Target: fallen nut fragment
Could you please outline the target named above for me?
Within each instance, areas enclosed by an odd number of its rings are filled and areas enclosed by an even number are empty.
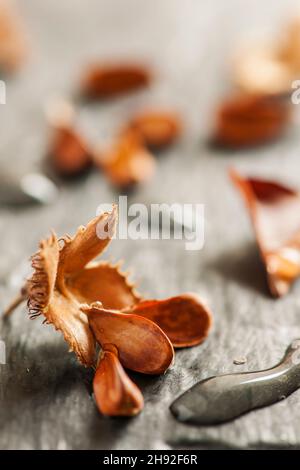
[[[75,176],[80,174],[92,165],[92,153],[88,144],[76,128],[74,122],[74,110],[68,102],[62,101],[48,107],[47,112],[48,120],[51,126],[51,138],[48,151],[49,158],[54,169],[58,173],[63,176]]]
[[[273,296],[278,297],[285,295],[289,290],[292,284],[300,274],[300,193],[277,182],[253,178],[244,178],[235,171],[231,170],[230,175],[233,182],[242,194],[249,212],[255,232],[262,259],[265,265],[266,269],[269,287]]]
[[[148,69],[144,66],[132,63],[108,64],[97,63],[89,66],[85,71],[81,80],[81,94],[91,99],[106,98],[110,98],[139,89],[148,85],[151,79],[151,75]]]
[[[237,95],[223,102],[217,111],[216,126],[213,139],[219,145],[231,148],[241,148],[254,146],[262,144],[277,138],[284,132],[291,118],[291,107],[289,103],[279,98],[273,97],[246,95]]]
[[[91,155],[87,144],[77,131],[72,128],[63,127],[54,129],[50,145],[49,154],[53,166],[56,172],[63,176],[75,176],[80,174],[90,167],[92,162]]]
[[[181,125],[179,117],[175,113],[163,111],[149,111],[138,115],[132,119],[130,126],[133,129],[139,134],[146,146],[159,149],[172,144],[178,137],[181,131]]]
[[[118,358],[118,351],[114,346],[109,344],[104,346],[101,352],[93,383],[94,396],[98,407],[102,414],[108,416],[134,416],[142,410],[144,405],[143,397],[141,392],[128,376],[122,366]]]
[[[82,305],[81,309],[88,317],[91,328],[98,342],[103,346],[108,343],[117,347],[120,361],[124,367],[139,372],[146,374],[162,374],[171,366],[174,360],[174,351],[171,342],[163,331],[153,322],[141,316],[127,313],[121,313],[116,310],[103,309],[101,302],[97,302],[90,305]]]
[[[193,294],[185,294],[162,300],[148,300],[142,301],[128,308],[123,310],[123,312],[142,316],[147,318],[158,324],[170,340],[175,348],[180,348],[194,346],[203,342],[209,333],[212,323],[212,316],[208,309],[201,301],[197,295]]]
[[[154,157],[144,146],[141,140],[137,134],[131,130],[121,134],[116,142],[110,150],[104,154],[99,153],[93,156],[95,163],[103,170],[110,181],[118,187],[124,188],[132,186],[136,184],[148,181],[153,175],[155,170],[156,164]]]
[[[23,65],[28,53],[28,42],[21,19],[15,10],[10,0],[0,0],[0,69],[9,72],[15,72]]]

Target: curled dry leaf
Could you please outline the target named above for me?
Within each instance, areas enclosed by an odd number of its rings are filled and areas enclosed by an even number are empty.
[[[160,148],[165,147],[173,143],[178,137],[181,131],[181,125],[179,117],[175,113],[162,111],[150,111],[139,115],[134,118],[131,123],[131,128],[135,130],[139,134],[146,146],[153,148]]]
[[[106,344],[113,344],[118,350],[120,361],[124,367],[139,372],[147,374],[159,374],[163,373],[172,365],[174,358],[174,351],[171,342],[158,325],[144,317],[133,314],[122,313],[116,310],[112,310],[104,309],[99,301],[90,305],[81,306],[82,311],[88,316],[90,325],[98,342],[103,346]]]
[[[224,102],[220,107],[217,114],[216,128],[214,138],[215,142],[222,146],[233,148],[240,148],[253,146],[265,143],[271,140],[278,138],[284,131],[290,121],[291,113],[291,106],[281,98],[244,95],[238,95]]]
[[[95,399],[100,412],[104,415],[109,416],[133,416],[139,413],[143,408],[144,402],[142,394],[139,389],[128,376],[124,370],[118,358],[118,350],[112,345],[105,345],[100,355],[99,361],[93,382],[93,387]]]
[[[21,19],[13,7],[11,2],[8,0],[0,0],[0,68],[6,71],[11,72],[17,71],[26,59],[28,50],[27,39]]]
[[[155,170],[156,164],[154,157],[144,146],[136,133],[132,131],[127,131],[121,135],[111,150],[104,155],[95,156],[95,162],[105,173],[111,182],[116,186],[125,188],[140,183],[147,181],[153,176]]]
[[[105,98],[109,98],[139,89],[148,85],[151,79],[151,75],[148,69],[142,65],[132,64],[100,64],[102,63],[89,66],[84,73],[81,82],[81,93],[85,96],[92,99]]]
[[[231,176],[232,180],[239,190],[244,198],[251,217],[262,259],[266,268],[269,286],[272,294],[276,297],[286,294],[294,280],[300,275],[300,194],[293,190],[276,182],[251,178],[244,178],[235,171],[231,170]]]
[[[198,296],[194,294],[185,294],[163,300],[148,300],[142,301],[133,306],[123,310],[124,312],[142,316],[151,320],[159,326],[169,338],[175,348],[189,347],[202,343],[208,335],[212,324],[212,315],[206,306],[204,306]]]
[[[80,303],[85,299],[84,292],[80,290],[80,282],[77,285],[75,290],[69,289],[69,284],[72,285],[72,278],[77,276],[78,271],[82,275],[87,264],[97,256],[102,253],[110,241],[114,233],[117,217],[117,211],[115,206],[111,213],[104,213],[95,218],[85,227],[80,227],[74,237],[63,237],[64,245],[60,248],[57,238],[54,234],[47,240],[41,242],[39,251],[32,257],[33,275],[29,280],[27,288],[28,296],[28,304],[30,315],[34,317],[43,314],[46,319],[47,323],[52,323],[54,327],[62,332],[66,341],[82,363],[87,366],[94,365],[95,341],[86,317],[80,309]],[[93,282],[102,283],[99,278]],[[121,284],[121,274],[119,274],[119,284]],[[125,276],[122,283],[127,284]],[[101,231],[102,238],[98,237]],[[106,232],[106,238],[103,237]]]

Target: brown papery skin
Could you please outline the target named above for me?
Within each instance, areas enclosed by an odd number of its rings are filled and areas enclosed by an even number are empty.
[[[242,194],[251,217],[262,259],[266,268],[269,287],[271,292],[274,297],[279,297],[285,295],[289,290],[295,279],[300,276],[300,194],[297,192],[276,182],[243,177],[233,170],[231,170],[230,175],[233,182]]]
[[[113,64],[100,64],[90,65],[85,71],[81,80],[81,94],[91,99],[110,98],[139,89],[148,85],[151,79],[151,75],[148,69],[141,65],[127,63]]]
[[[277,138],[284,132],[290,121],[291,113],[291,105],[281,98],[247,95],[237,95],[226,101],[221,104],[217,112],[216,121],[216,127],[213,139],[218,145],[234,149],[241,148],[245,148],[260,145]]]
[[[142,394],[138,387],[133,383],[124,370],[118,358],[118,354],[116,348],[112,345],[106,345],[100,354],[100,358],[94,378],[93,383],[94,396],[97,406],[102,414],[108,416],[126,416],[128,417],[137,415],[143,409],[144,403]]]
[[[172,365],[174,358],[174,352],[173,347],[170,341],[163,331],[154,323],[146,318],[137,315],[121,313],[117,311],[104,309],[99,301],[89,306],[90,305],[82,306],[81,309],[88,317],[91,329],[100,345],[113,344],[118,350],[120,361],[124,367],[142,373],[154,375],[163,373]]]
[[[131,123],[131,128],[138,132],[147,147],[160,149],[172,144],[179,136],[181,132],[181,123],[179,118],[175,113],[163,111],[148,111],[136,116]]]
[[[163,300],[149,300],[143,301],[130,308],[124,310],[125,312],[143,316],[151,320],[155,323],[163,330],[170,340],[175,348],[191,347],[201,343],[205,340],[208,335],[212,325],[212,315],[206,306],[202,304],[198,296],[194,294],[184,294],[176,297]]]
[[[56,172],[60,175],[70,177],[79,175],[92,165],[92,159],[87,145],[83,138],[71,127],[56,127],[54,128],[49,150],[49,157]]]

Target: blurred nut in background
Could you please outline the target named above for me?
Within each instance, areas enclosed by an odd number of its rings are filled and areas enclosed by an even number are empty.
[[[0,0],[0,68],[6,72],[16,72],[22,65],[27,56],[28,50],[27,38],[22,21],[9,0]]]
[[[126,131],[120,135],[117,141],[107,153],[97,155],[95,163],[101,168],[102,168],[112,183],[119,187],[129,187],[133,185],[147,181],[153,176],[155,170],[156,164],[154,157],[144,146],[138,135],[133,131]]]
[[[119,64],[97,64],[89,66],[84,73],[81,82],[81,93],[88,98],[93,99],[104,98],[108,98],[136,90],[149,84],[151,77],[149,70],[141,65],[127,63]]]
[[[175,113],[163,111],[149,111],[136,116],[132,121],[131,126],[134,130],[138,132],[146,145],[152,148],[163,148],[173,143],[179,136],[181,132],[181,123],[179,118]]]
[[[246,95],[237,95],[221,103],[217,113],[214,140],[219,145],[231,148],[240,148],[253,146],[265,143],[277,138],[283,133],[290,121],[291,115],[291,105],[283,99],[274,97],[270,97]]]
[[[236,57],[233,74],[235,83],[245,92],[267,94],[271,95],[278,94],[285,94],[290,92],[292,81],[298,78],[300,71],[300,17],[297,16],[284,26],[282,34],[268,43],[259,43],[243,49]]]

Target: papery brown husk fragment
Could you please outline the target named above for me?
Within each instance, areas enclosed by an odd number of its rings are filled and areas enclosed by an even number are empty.
[[[172,365],[174,358],[174,351],[171,342],[158,325],[147,319],[138,315],[122,313],[116,310],[112,310],[104,309],[99,301],[93,304],[82,306],[81,309],[88,317],[91,328],[97,340],[101,346],[108,344],[113,344],[118,350],[120,361],[124,367],[139,372],[147,374],[162,374]]]
[[[148,300],[142,301],[133,306],[123,310],[126,313],[130,313],[148,318],[159,326],[169,338],[175,348],[191,347],[201,343],[205,340],[208,335],[212,325],[212,316],[209,310],[201,301],[197,295],[193,294],[182,294],[182,295],[162,300]]]
[[[277,182],[253,178],[245,178],[241,176],[235,171],[231,170],[230,175],[233,182],[242,194],[249,212],[255,232],[262,259],[266,267],[268,282],[272,295],[276,297],[282,296],[287,293],[295,279],[300,276],[300,193]]]
[[[84,72],[81,81],[81,94],[86,97],[92,99],[110,98],[139,89],[148,85],[151,79],[151,75],[148,69],[142,65],[127,63],[104,64],[100,63],[88,66]]]
[[[240,148],[256,146],[273,140],[281,136],[290,122],[291,116],[291,104],[282,98],[256,95],[245,95],[239,94],[223,102],[217,111],[216,122],[216,127],[213,139],[218,145],[231,148]]]
[[[100,354],[99,362],[96,371],[93,381],[93,387],[95,399],[100,412],[104,415],[109,416],[134,416],[142,410],[144,405],[143,397],[141,392],[128,376],[122,366],[118,358],[118,353],[116,348],[112,345],[105,345]]]

